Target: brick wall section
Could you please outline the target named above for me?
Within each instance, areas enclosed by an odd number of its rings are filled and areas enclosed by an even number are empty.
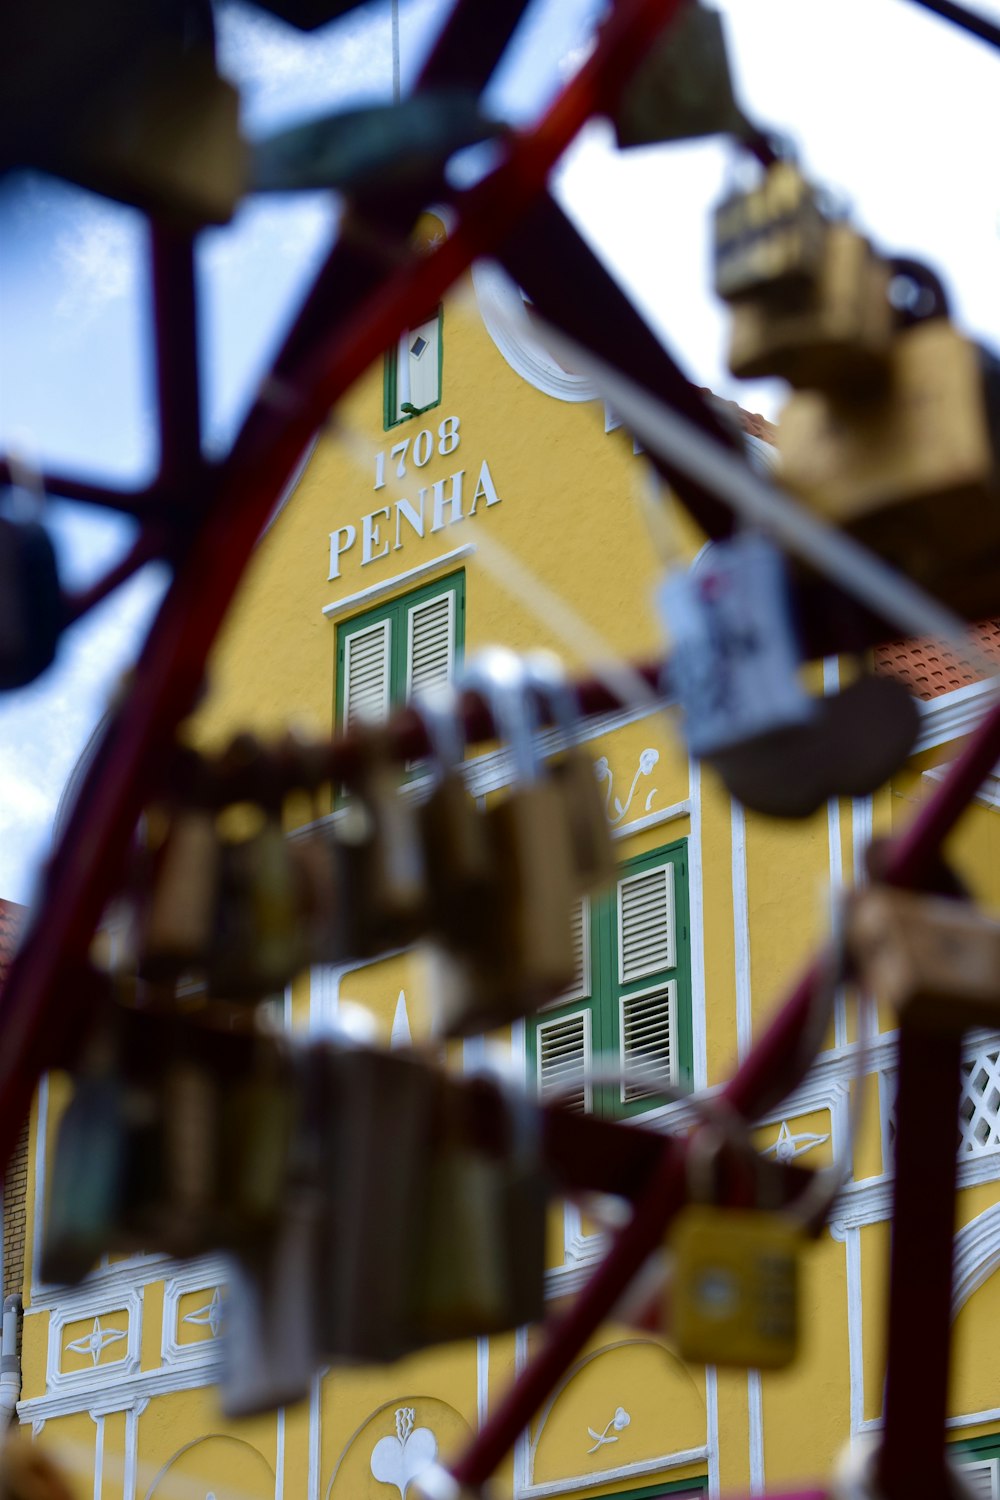
[[[27,1119],[22,1127],[4,1179],[3,1218],[3,1296],[21,1291],[23,1287],[26,1229],[28,1154],[28,1123]],[[0,989],[5,980],[26,912],[26,908],[0,898]]]
[[[875,671],[881,675],[894,676],[904,682],[917,697],[927,700],[982,679],[982,672],[956,654],[934,642],[926,640],[905,640],[884,645],[875,650]],[[972,637],[981,651],[1000,668],[1000,619],[979,623],[970,627]]]

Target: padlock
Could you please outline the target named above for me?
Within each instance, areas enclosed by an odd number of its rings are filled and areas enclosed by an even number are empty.
[[[414,1346],[490,1334],[516,1325],[518,1319],[510,1317],[511,1291],[506,1243],[512,1229],[505,1216],[508,1208],[503,1164],[468,1140],[463,1113],[464,1095],[453,1082],[438,1078],[434,1128],[422,1208],[422,1221],[412,1267],[412,1308],[408,1322]]]
[[[33,1439],[17,1435],[16,1422],[0,1451],[0,1495],[5,1500],[72,1500],[76,1492],[68,1475],[64,1474]]]
[[[92,110],[87,124],[65,151],[57,154],[53,169],[96,191],[135,206],[186,229],[228,222],[247,185],[247,151],[239,131],[239,96],[235,87],[217,73],[209,47],[187,48],[165,42],[137,65],[123,70],[106,91],[99,109]]]
[[[889,300],[890,267],[874,253],[868,241],[844,223],[830,223],[823,237],[823,252],[814,278],[778,298],[764,294],[739,300],[733,307],[728,363],[733,374],[740,378],[782,377],[795,387],[842,391],[854,401],[887,380],[895,314]]]
[[[827,393],[810,391],[793,394],[777,427],[783,482],[813,510],[863,543],[968,618],[979,619],[1000,607],[1000,508],[993,430],[1000,405],[1000,364],[957,331],[945,317],[935,316],[898,331],[892,344],[888,386],[882,395],[858,404]]]
[[[45,1282],[77,1284],[111,1245],[118,1222],[124,1188],[126,1141],[124,1086],[111,1065],[98,1065],[77,1079],[72,1098],[60,1122],[55,1149],[40,1271]]]
[[[541,1113],[536,1101],[529,1097],[519,1081],[505,1079],[501,1086],[507,1112],[508,1136],[503,1164],[505,1211],[504,1217],[509,1291],[508,1319],[511,1327],[542,1321],[546,1314],[545,1285],[546,1245],[549,1207],[554,1188],[543,1154]]]
[[[970,902],[873,885],[853,895],[847,911],[847,941],[860,977],[871,991],[909,1019],[944,1030],[1000,1026],[1000,925],[976,909]]]
[[[548,761],[548,770],[564,802],[564,815],[569,827],[575,878],[575,889],[580,894],[595,894],[609,887],[615,878],[616,864],[606,808],[595,773],[594,762],[578,741],[581,713],[576,691],[559,659],[552,652],[528,652],[525,663],[532,689],[546,706],[560,732],[561,744],[556,756]]]
[[[437,941],[458,949],[475,948],[484,941],[486,924],[490,922],[496,878],[487,824],[467,788],[460,769],[464,753],[464,740],[460,724],[458,695],[451,684],[439,684],[418,694],[413,701],[432,746],[432,787],[417,812],[425,856],[428,899],[428,925]]]
[[[766,171],[762,181],[752,189],[734,193],[717,206],[714,213],[714,287],[719,298],[735,303],[747,297],[784,299],[799,294],[815,282],[821,271],[829,225],[813,188],[792,161],[780,160]]]
[[[441,998],[455,1003],[448,1010],[438,1007],[442,1029],[448,1036],[473,1033],[509,1023],[559,995],[571,984],[576,966],[570,913],[575,900],[572,847],[565,805],[553,780],[546,775],[534,747],[535,716],[524,667],[512,652],[497,648],[481,653],[465,675],[464,683],[487,698],[497,728],[513,754],[516,779],[486,813],[498,881],[496,904],[484,945],[460,955],[464,982]]]
[[[798,1342],[799,1255],[803,1239],[803,1226],[788,1213],[756,1207],[723,1207],[706,1199],[719,1185],[709,1170],[717,1166],[724,1137],[713,1124],[697,1129],[687,1147],[691,1197],[673,1222],[666,1245],[672,1256],[669,1317],[671,1335],[682,1358],[699,1363],[762,1369],[784,1368],[796,1355]],[[741,1138],[737,1164],[747,1167],[753,1196],[761,1178],[757,1154]]]
[[[143,976],[154,981],[176,976],[205,962],[209,951],[215,918],[220,868],[220,844],[214,814],[204,807],[179,808],[172,817],[157,867],[140,942],[140,969]]]
[[[614,119],[618,148],[625,148],[700,137],[718,133],[741,134],[746,123],[734,97],[720,12],[694,2],[683,6],[635,72],[622,95]]]
[[[288,1055],[283,1038],[258,1036],[245,1039],[250,1047],[239,1055],[240,1066],[231,1068],[222,1099],[220,1141],[221,1160],[220,1187],[233,1239],[239,1243],[252,1242],[274,1224],[280,1215],[288,1170],[293,1116],[292,1080]]]
[[[349,906],[347,943],[354,958],[366,958],[409,945],[426,930],[428,898],[423,853],[414,805],[402,793],[398,769],[391,759],[385,732],[374,726],[357,727],[355,733],[365,736],[358,769],[348,784],[348,806],[333,828],[340,855],[340,888]]]
[[[159,1226],[150,1225],[149,1246],[180,1257],[203,1253],[217,1247],[213,1242],[219,1181],[220,1155],[218,1147],[220,1101],[218,1079],[204,1052],[192,1045],[193,1035],[186,1046],[180,1047],[165,1062],[160,1089],[160,1115],[163,1139],[163,1212]]]
[[[682,1359],[706,1364],[764,1369],[782,1368],[794,1359],[797,1349],[798,1259],[802,1230],[783,1214],[691,1205],[680,1211],[669,1241],[674,1254],[674,1288],[672,1304],[672,1334]]]
[[[223,842],[215,927],[205,972],[211,992],[225,998],[261,998],[283,988],[305,964],[306,950],[300,885],[296,867],[280,824],[277,808],[262,809],[260,826],[254,834],[238,842]]]
[[[0,690],[17,688],[33,681],[45,671],[54,659],[64,615],[55,555],[49,536],[40,523],[0,517]]]
[[[422,1219],[434,1095],[434,1075],[428,1065],[402,1053],[345,1045],[324,1047],[320,1060],[326,1071],[325,1200],[320,1301],[317,1311],[318,1337],[324,1360],[336,1362],[392,1360],[405,1351],[412,1254]]]

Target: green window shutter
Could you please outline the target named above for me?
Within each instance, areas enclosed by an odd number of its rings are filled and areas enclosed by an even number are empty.
[[[617,1115],[633,1114],[662,1102],[656,1087],[667,1091],[690,1082],[692,1045],[689,924],[687,894],[686,841],[635,858],[622,867],[605,924],[607,992],[602,1001],[606,1050],[617,1058],[622,1071],[649,1075],[648,1087],[640,1078],[624,1078],[617,1089],[608,1091],[607,1112]]]
[[[634,1078],[624,1077],[619,1091],[621,1104],[626,1105],[654,1096],[657,1086],[669,1091],[678,1081],[676,1058],[677,1008],[677,981],[670,981],[661,988],[619,997],[619,1016],[620,1060],[623,1073],[639,1074],[650,1080],[647,1087]]]
[[[587,1005],[546,1016],[533,1027],[533,1059],[536,1090],[542,1102],[552,1101],[573,1112],[588,1113],[593,1109],[593,1088],[583,1075],[590,1069],[593,1053],[592,1018],[591,1007]]]
[[[973,1494],[980,1500],[1000,1500],[1000,1460],[994,1458],[986,1460],[975,1461],[962,1465],[962,1476]]]
[[[406,674],[407,695],[450,680],[454,674],[456,647],[456,592],[449,589],[407,609]]]
[[[383,422],[386,430],[438,406],[441,402],[443,358],[443,315],[440,307],[433,316],[403,332],[394,349],[388,351],[385,357],[383,395]]]
[[[390,706],[392,681],[393,623],[391,613],[382,618],[345,633],[338,684],[340,707],[339,719],[341,728],[349,728],[360,721],[379,722],[387,717]]]
[[[674,968],[676,964],[676,920],[673,864],[665,863],[619,880],[617,887],[619,944],[618,982],[624,984]]]

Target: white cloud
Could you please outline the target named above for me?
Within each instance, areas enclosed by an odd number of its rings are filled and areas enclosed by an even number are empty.
[[[98,199],[76,205],[67,225],[58,231],[52,253],[65,278],[64,289],[55,309],[59,315],[78,324],[91,322],[111,304],[129,296],[135,285],[138,258],[137,225],[126,213]]]

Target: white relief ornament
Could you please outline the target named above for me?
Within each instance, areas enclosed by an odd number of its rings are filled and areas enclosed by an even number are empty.
[[[588,1455],[592,1454],[605,1445],[617,1442],[619,1434],[630,1424],[631,1419],[629,1414],[624,1408],[619,1406],[616,1410],[613,1417],[606,1425],[602,1433],[598,1434],[593,1428],[588,1427],[588,1432],[591,1438],[595,1440],[594,1445],[587,1450]]]
[[[66,1349],[83,1354],[90,1354],[94,1367],[98,1364],[105,1348],[112,1343],[127,1338],[127,1332],[102,1328],[100,1318],[95,1316],[93,1328],[89,1334],[68,1343]]]
[[[194,1325],[202,1325],[208,1327],[213,1338],[217,1337],[221,1328],[223,1316],[223,1305],[220,1290],[216,1288],[209,1303],[184,1315],[182,1321]]]
[[[614,776],[606,756],[600,757],[595,764],[595,773],[599,782],[607,782],[606,799],[607,813],[611,826],[615,826],[625,818],[635,796],[640,777],[649,776],[658,763],[660,756],[659,751],[652,747],[648,747],[641,752],[636,770],[624,806],[618,797],[613,795],[613,784]],[[652,788],[646,796],[644,807],[646,814],[650,811],[652,802],[657,793],[657,788]]]
[[[765,1148],[762,1154],[766,1155],[773,1154],[779,1163],[787,1163],[799,1155],[804,1154],[829,1140],[830,1135],[810,1132],[792,1133],[787,1121],[782,1121],[777,1138],[771,1145]]]
[[[401,1500],[405,1500],[408,1486],[436,1461],[438,1446],[434,1434],[426,1427],[414,1428],[415,1412],[413,1408],[400,1408],[395,1411],[396,1435],[383,1437],[375,1444],[370,1461],[371,1471],[377,1482],[392,1485],[398,1489]]]

